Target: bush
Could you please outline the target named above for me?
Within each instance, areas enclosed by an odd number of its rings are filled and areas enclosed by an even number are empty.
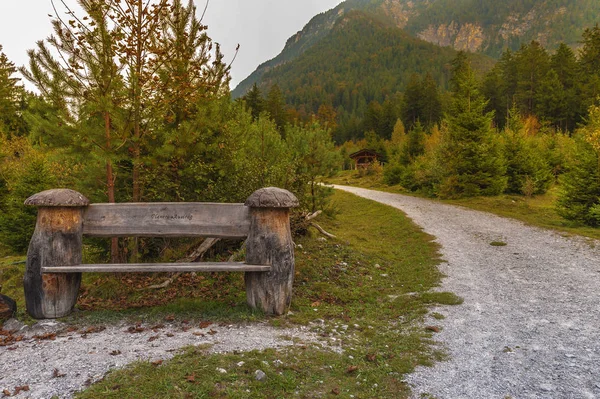
[[[384,169],[384,182],[388,185],[396,185],[401,183],[403,174],[404,174],[406,168],[404,166],[397,164],[388,164]]]
[[[0,242],[16,254],[22,254],[26,253],[28,245],[34,230],[37,212],[37,208],[24,205],[24,201],[30,196],[36,193],[55,187],[56,180],[50,171],[49,167],[45,160],[39,158],[30,160],[24,170],[16,176],[16,180],[7,184],[10,188],[4,196],[1,207],[2,213],[0,213]]]
[[[598,154],[591,145],[583,140],[579,140],[578,145],[578,156],[574,163],[569,166],[569,172],[562,175],[560,180],[562,189],[557,204],[558,213],[566,219],[575,221],[592,226],[600,226],[600,177],[599,164],[600,160]]]
[[[550,163],[544,158],[542,147],[535,136],[526,136],[523,131],[517,132],[513,132],[509,130],[502,133],[503,145],[503,154],[506,161],[506,170],[507,184],[505,192],[509,193],[530,195],[537,194],[541,194],[547,191],[553,180]]]

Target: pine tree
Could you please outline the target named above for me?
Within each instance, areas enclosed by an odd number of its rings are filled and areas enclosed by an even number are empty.
[[[418,120],[417,122],[409,132],[404,143],[400,153],[399,159],[400,165],[407,166],[415,161],[417,157],[422,156],[425,152],[425,139],[426,135],[422,125]]]
[[[23,75],[34,84],[53,108],[59,111],[58,117],[63,119],[65,128],[61,134],[72,140],[71,148],[84,148],[94,157],[101,159],[105,166],[106,195],[109,203],[116,203],[114,164],[116,160],[115,140],[123,140],[114,136],[114,130],[121,94],[122,81],[120,71],[114,60],[115,35],[109,26],[106,6],[101,2],[89,0],[80,2],[86,15],[83,20],[78,18],[69,10],[70,19],[66,21],[57,15],[52,21],[54,33],[46,42],[57,51],[58,59],[54,56],[44,41],[39,41],[37,50],[29,50],[30,63],[29,69],[21,68]],[[83,122],[78,125],[86,134],[73,135],[68,126],[74,126],[79,121]],[[112,259],[116,262],[118,250],[116,237],[111,244]]]
[[[25,94],[23,88],[19,83],[19,79],[13,75],[18,71],[15,66],[2,51],[2,47],[0,44],[0,132],[9,136],[13,135],[23,135],[25,132],[25,123],[22,117],[22,113],[24,98]]]
[[[402,120],[406,128],[410,129],[422,118],[421,103],[423,95],[421,88],[421,82],[419,76],[416,74],[412,74],[405,90],[404,95],[402,109]]]
[[[247,111],[249,110],[254,120],[257,120],[259,116],[265,109],[265,101],[262,95],[261,91],[255,83],[245,96],[241,98],[245,101]]]
[[[451,109],[447,117],[448,131],[441,146],[440,152],[441,162],[445,167],[444,177],[437,194],[443,197],[456,197],[486,195],[496,195],[502,192],[506,185],[506,179],[504,175],[506,168],[491,128],[493,113],[485,111],[486,103],[479,91],[475,75],[465,54],[461,52],[453,62],[453,77],[451,82],[453,89],[453,99]]]
[[[589,28],[584,31],[582,42],[583,46],[580,51],[579,58],[579,64],[582,77],[581,95],[583,99],[583,106],[586,108],[596,103],[600,95],[600,25],[596,24],[593,28]]]
[[[268,92],[266,100],[264,104],[266,111],[277,126],[279,131],[282,132],[285,126],[288,122],[287,115],[285,99],[278,85],[274,84]]]
[[[582,98],[578,93],[581,85],[578,65],[576,56],[572,49],[563,43],[561,43],[557,50],[551,57],[551,68],[556,74],[562,86],[558,95],[562,104],[562,108],[554,115],[555,120],[559,123],[559,128],[564,131],[572,131],[585,113],[582,107]]]
[[[550,59],[548,54],[538,41],[533,41],[528,45],[523,45],[516,55],[517,73],[517,89],[515,93],[515,100],[520,106],[521,112],[525,115],[530,115],[534,114],[537,108],[537,98],[542,89],[542,82],[547,75],[550,69]]]
[[[429,128],[440,123],[443,115],[441,98],[438,86],[432,75],[428,72],[421,82],[422,88],[422,93],[421,108],[422,118],[420,119],[426,128]]]

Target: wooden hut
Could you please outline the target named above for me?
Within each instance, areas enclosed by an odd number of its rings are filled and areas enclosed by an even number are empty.
[[[361,168],[366,168],[370,165],[379,162],[381,162],[382,158],[380,154],[373,150],[369,149],[363,149],[348,155],[354,162],[354,170],[357,170]]]

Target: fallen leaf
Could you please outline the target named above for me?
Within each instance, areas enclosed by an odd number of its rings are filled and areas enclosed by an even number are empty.
[[[217,331],[216,331],[212,329],[208,332],[208,334],[213,335],[217,334]]]
[[[25,386],[19,386],[15,387],[15,391],[13,395],[15,396],[19,394],[22,391],[26,392],[29,391],[29,386],[27,385],[23,385]]]
[[[160,336],[158,335],[154,335],[156,336],[151,336],[148,340],[148,342],[151,342],[159,338]]]
[[[188,382],[193,383],[195,382],[195,374],[193,374],[188,376],[187,375],[186,379]]]
[[[56,333],[48,333],[44,334],[38,335],[33,336],[34,339],[43,340],[55,340],[56,338]]]
[[[312,307],[318,307],[321,303],[320,301],[316,301],[312,303],[311,306]]]
[[[9,397],[11,396],[10,392],[6,389],[5,388],[2,392],[4,397]]]
[[[331,392],[332,393],[335,395],[339,395],[340,393],[340,389],[336,387],[337,388],[333,388]]]
[[[53,372],[53,378],[59,378],[64,377],[67,375],[64,373],[60,373],[58,369],[56,367]]]
[[[208,327],[214,323],[208,321],[204,321],[199,324],[199,328],[203,329]]]
[[[359,367],[357,366],[349,366],[346,371],[348,373],[352,373],[358,370]]]
[[[374,362],[376,359],[376,354],[367,354],[366,356],[366,360],[372,362]]]
[[[163,360],[155,360],[157,361],[153,361],[152,363],[154,366],[158,366],[162,364],[163,362]]]
[[[172,315],[169,315],[165,317],[165,320],[168,321],[174,321],[175,319],[176,318]]]
[[[433,326],[428,326],[425,328],[427,331],[431,331],[436,333],[440,332],[440,331],[439,327]]]

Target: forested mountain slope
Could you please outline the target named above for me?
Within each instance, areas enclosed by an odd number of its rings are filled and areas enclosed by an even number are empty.
[[[556,48],[561,41],[572,47],[576,47],[584,29],[592,26],[600,20],[600,1],[594,0],[396,0],[347,0],[331,10],[316,16],[299,32],[290,38],[282,52],[275,58],[261,65],[233,91],[233,97],[239,97],[246,93],[253,84],[260,81],[264,74],[279,65],[290,62],[326,37],[339,19],[353,10],[365,11],[380,19],[408,32],[412,35],[441,46],[450,46],[456,49],[482,53],[498,58],[504,49],[509,48],[516,50],[524,43],[536,40],[549,49]]]
[[[333,105],[340,116],[352,114],[362,115],[371,101],[383,102],[387,96],[403,91],[414,74],[429,74],[442,89],[447,87],[450,76],[450,62],[456,55],[456,50],[437,46],[416,38],[401,30],[387,24],[364,12],[353,11],[340,18],[327,36],[302,54],[293,62],[284,64],[265,73],[259,86],[265,90],[275,84],[279,86],[288,103],[296,108],[304,107],[306,111],[316,113],[322,103]],[[476,69],[489,70],[493,64],[493,60],[483,55],[472,55],[472,62]]]

